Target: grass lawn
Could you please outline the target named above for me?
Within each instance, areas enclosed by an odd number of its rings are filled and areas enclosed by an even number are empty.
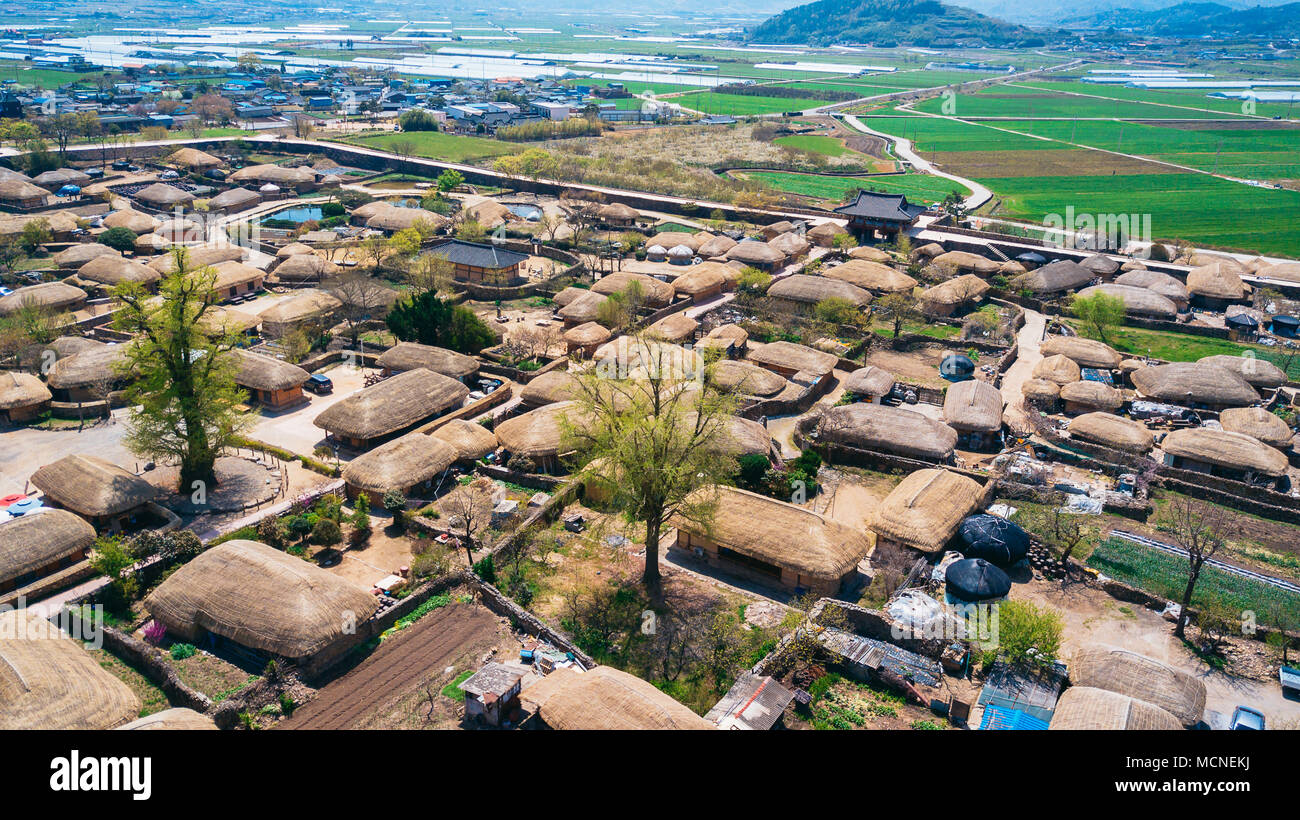
[[[831,156],[842,156],[847,154],[856,156],[861,154],[846,147],[842,140],[834,137],[814,135],[792,135],[778,138],[774,140],[775,144],[786,146],[815,153]]]
[[[1257,345],[1242,344],[1228,340],[1171,332],[1132,327],[1108,329],[1106,342],[1119,352],[1148,356],[1166,361],[1189,362],[1213,355],[1242,355],[1248,351],[1261,359],[1267,360],[1289,370],[1288,375],[1294,379],[1300,377],[1300,356],[1296,356],[1289,363],[1284,352]],[[1096,338],[1096,334],[1075,322],[1071,322],[1083,337]]]
[[[123,682],[140,698],[142,705],[138,717],[144,717],[169,708],[170,704],[162,691],[139,671],[104,649],[89,650],[91,656],[100,666]]]
[[[964,195],[970,193],[965,187],[944,178],[919,173],[857,177],[838,177],[782,172],[755,171],[745,174],[771,187],[785,192],[817,197],[837,202],[842,201],[846,193],[860,188],[903,194],[918,201],[941,200],[952,190],[957,189]]]
[[[515,153],[522,151],[522,147],[491,139],[447,134],[442,132],[402,132],[374,134],[348,138],[348,142],[382,150],[392,151],[396,145],[406,142],[412,143],[415,156],[454,162],[470,162]]]

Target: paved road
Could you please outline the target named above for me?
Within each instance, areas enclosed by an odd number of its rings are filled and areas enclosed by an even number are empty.
[[[990,189],[972,180],[939,170],[931,163],[915,153],[910,140],[874,130],[865,125],[857,116],[847,115],[843,118],[850,126],[859,131],[886,139],[892,143],[894,153],[912,164],[914,169],[959,183],[972,191],[965,201],[965,208],[969,211],[973,211],[992,199],[993,193]]]
[[[1042,313],[1025,309],[1025,323],[1017,336],[1017,359],[1002,377],[1001,390],[1004,406],[1004,420],[1011,429],[1025,432],[1029,431],[1023,408],[1022,385],[1031,377],[1033,369],[1042,358],[1040,347],[1046,329],[1046,318]]]

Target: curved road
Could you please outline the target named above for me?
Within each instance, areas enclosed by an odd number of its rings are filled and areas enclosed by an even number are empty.
[[[965,199],[965,206],[968,211],[973,211],[993,198],[992,190],[972,180],[938,170],[932,164],[915,153],[910,140],[877,131],[868,127],[856,115],[844,115],[844,119],[850,126],[859,131],[888,140],[892,144],[894,153],[911,163],[915,169],[932,175],[951,180],[968,188],[973,193]]]

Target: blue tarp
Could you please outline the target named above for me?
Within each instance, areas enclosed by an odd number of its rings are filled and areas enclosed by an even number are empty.
[[[1001,706],[989,704],[984,709],[979,730],[1046,730],[1050,727],[1047,722],[1019,710]]]

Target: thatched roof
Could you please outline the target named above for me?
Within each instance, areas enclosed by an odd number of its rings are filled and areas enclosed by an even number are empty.
[[[765,398],[779,394],[788,384],[787,380],[771,371],[746,362],[722,359],[712,365],[712,382],[719,391],[739,393],[743,395]]]
[[[1183,728],[1175,717],[1164,710],[1143,701],[1103,689],[1081,686],[1073,686],[1065,691],[1058,701],[1049,726],[1050,730],[1087,730],[1098,731],[1133,730],[1179,730]]]
[[[792,231],[780,234],[766,243],[773,249],[787,257],[798,257],[807,253],[811,246],[808,241],[797,233]]]
[[[101,666],[81,644],[33,611],[25,609],[0,611],[0,730],[105,730],[125,724],[140,714],[141,702],[128,686]]]
[[[431,436],[442,440],[450,445],[456,451],[460,459],[478,460],[497,448],[498,442],[495,434],[482,425],[461,419],[453,419],[432,431]]]
[[[784,341],[778,341],[751,348],[747,356],[748,361],[773,369],[803,371],[818,377],[830,374],[838,363],[838,357],[800,344]]]
[[[1070,260],[1056,260],[1013,280],[1013,286],[1039,294],[1052,294],[1075,289],[1088,284],[1097,274]]]
[[[332,405],[315,418],[314,425],[336,435],[365,440],[377,438],[397,431],[459,405],[469,394],[468,388],[455,379],[421,368],[395,374]]]
[[[300,242],[296,242],[285,245],[276,252],[275,257],[278,261],[289,257],[304,254],[313,254],[315,250],[310,246]]]
[[[922,258],[933,259],[943,254],[945,250],[941,244],[934,242],[930,242],[914,248],[911,254],[911,258],[916,259]]]
[[[552,298],[552,303],[557,308],[564,308],[578,298],[589,292],[589,288],[582,288],[574,286],[568,286],[563,289]]]
[[[1063,385],[1059,394],[1062,401],[1078,404],[1102,410],[1112,411],[1118,409],[1123,403],[1123,396],[1118,390],[1111,386],[1098,381],[1082,380]]]
[[[558,311],[558,316],[567,323],[584,323],[597,320],[601,307],[608,299],[605,295],[588,290],[574,298]]]
[[[54,255],[53,260],[56,266],[61,269],[75,269],[100,256],[109,256],[122,257],[120,252],[103,244],[95,243],[78,243]]]
[[[290,168],[268,164],[245,167],[236,171],[228,178],[230,182],[241,184],[245,182],[270,183],[278,185],[296,186],[315,182],[315,173],[308,167]]]
[[[464,210],[469,217],[475,220],[485,229],[492,229],[506,222],[519,219],[505,204],[489,199],[485,199],[475,204],[464,206]]]
[[[172,153],[166,158],[166,162],[172,165],[200,170],[204,170],[217,167],[223,164],[219,158],[197,149],[190,147],[184,147]]]
[[[126,360],[128,349],[127,344],[116,344],[91,347],[67,357],[58,359],[47,377],[47,384],[54,389],[69,389],[88,386],[103,380],[116,380],[118,363]]]
[[[164,208],[179,205],[188,205],[194,201],[194,195],[190,192],[174,186],[163,183],[154,183],[138,191],[135,195],[136,199],[158,208]]]
[[[1203,363],[1176,362],[1168,364],[1148,367],[1135,371],[1131,377],[1136,389],[1143,395],[1159,401],[1175,403],[1198,403],[1217,406],[1245,406],[1259,401],[1259,394],[1236,372],[1215,364]]]
[[[675,286],[644,274],[622,271],[618,271],[604,276],[591,287],[591,291],[608,296],[625,291],[634,283],[640,285],[642,304],[655,308],[664,307],[672,301]]]
[[[565,446],[563,418],[568,418],[571,424],[581,424],[582,407],[577,401],[562,401],[549,404],[506,420],[498,424],[495,431],[500,444],[512,454],[530,458],[558,455]]]
[[[1165,436],[1159,447],[1168,455],[1235,470],[1249,471],[1271,476],[1280,476],[1286,472],[1288,465],[1286,456],[1273,447],[1245,434],[1207,428],[1186,428],[1172,431]]]
[[[725,289],[727,281],[727,275],[722,271],[722,266],[715,263],[705,263],[692,267],[689,271],[678,277],[672,282],[672,288],[677,296],[693,297],[717,289]]]
[[[291,659],[311,657],[344,636],[347,625],[363,623],[379,606],[375,596],[363,587],[313,564],[259,542],[237,539],[212,547],[175,571],[143,600],[145,608],[173,634],[194,642],[205,632],[219,635],[243,646]]]
[[[1130,453],[1143,454],[1150,452],[1154,445],[1152,434],[1142,423],[1105,412],[1090,412],[1076,417],[1071,421],[1068,429],[1071,437]]]
[[[729,260],[737,260],[747,264],[766,265],[778,264],[784,261],[786,255],[766,243],[752,240],[745,240],[738,243],[726,252],[725,256]]]
[[[563,337],[567,343],[583,347],[600,344],[610,339],[612,335],[610,331],[596,322],[587,322],[564,331]]]
[[[1041,378],[1031,378],[1024,381],[1021,386],[1021,392],[1026,398],[1053,400],[1059,398],[1061,384]]]
[[[403,491],[412,486],[434,478],[445,470],[461,456],[457,449],[442,439],[416,432],[409,433],[376,448],[351,461],[342,471],[342,477],[350,487],[378,493],[394,490]]]
[[[717,257],[724,257],[738,242],[725,235],[712,236],[712,237],[699,246],[697,253],[702,257],[709,259]]]
[[[845,263],[822,270],[822,277],[841,280],[874,293],[911,292],[918,284],[916,279],[889,266],[880,263],[857,259],[851,259]]]
[[[1085,298],[1099,292],[1120,299],[1124,302],[1126,312],[1130,314],[1171,320],[1177,317],[1178,309],[1174,302],[1150,289],[1114,283],[1107,283],[1082,289],[1077,296]]]
[[[899,483],[872,513],[867,526],[880,536],[926,552],[938,551],[951,539],[963,519],[974,510],[982,497],[984,489],[971,478],[941,469],[923,469],[910,474]]]
[[[339,273],[340,268],[334,263],[313,253],[314,254],[297,254],[284,259],[276,265],[273,271],[277,278],[286,281],[319,281],[331,275]]]
[[[193,271],[225,261],[241,261],[249,254],[245,249],[235,246],[216,247],[212,246],[191,247],[184,251],[186,270]],[[176,259],[172,252],[149,261],[148,266],[165,275],[176,271]]]
[[[330,313],[340,308],[342,304],[338,299],[326,292],[314,289],[305,289],[288,296],[260,314],[264,324],[269,323],[285,325],[308,320]]]
[[[244,285],[264,279],[265,272],[239,261],[229,260],[217,263],[211,266],[216,274],[212,287],[219,291]]]
[[[670,230],[657,233],[644,241],[644,245],[648,248],[655,245],[668,249],[681,245],[685,246],[694,252],[704,241],[698,235],[678,230]]]
[[[223,192],[211,198],[208,202],[209,209],[217,210],[242,207],[253,203],[261,203],[262,197],[258,192],[243,188],[234,188]]]
[[[235,377],[236,384],[247,388],[268,391],[287,390],[301,385],[311,376],[308,372],[290,363],[268,356],[240,349],[231,351],[238,361],[238,371]]]
[[[200,322],[203,327],[213,333],[225,333],[230,332],[244,334],[256,329],[262,325],[262,318],[255,314],[233,308],[214,305],[207,310]]]
[[[24,408],[42,404],[52,398],[50,391],[40,379],[28,373],[11,371],[0,371],[0,411],[6,411],[18,408]]]
[[[1096,274],[1104,276],[1113,274],[1119,270],[1121,263],[1104,254],[1096,253],[1081,262],[1080,265]]]
[[[781,220],[761,227],[760,232],[767,239],[771,239],[788,232],[794,231],[796,226],[791,222],[787,220]]]
[[[207,238],[207,228],[195,220],[183,218],[172,218],[164,221],[156,227],[152,236],[160,240],[174,244],[191,244],[204,242]],[[140,237],[137,241],[137,244],[145,237]]]
[[[394,232],[414,228],[418,223],[423,222],[435,229],[440,228],[448,222],[447,218],[436,213],[417,208],[401,207],[392,207],[382,211],[368,219],[365,224],[367,228],[389,232]]]
[[[476,358],[443,348],[411,342],[399,342],[380,356],[376,362],[379,367],[399,372],[422,368],[456,379],[463,379],[477,372],[479,364]]]
[[[805,235],[808,240],[819,245],[829,247],[833,245],[836,236],[848,234],[847,229],[835,222],[827,221],[807,231]]]
[[[157,488],[118,465],[95,456],[74,453],[42,467],[32,474],[30,481],[57,505],[87,517],[111,516],[138,508],[153,499],[157,493]]]
[[[855,259],[862,259],[876,262],[887,263],[893,260],[893,257],[887,252],[878,248],[867,246],[861,246],[850,249],[848,253],[849,257]],[[943,252],[942,247],[939,247],[939,253]]]
[[[771,435],[764,426],[758,422],[736,416],[725,416],[720,425],[717,439],[712,444],[712,451],[727,457],[736,458],[746,455],[768,455],[772,449]],[[695,414],[687,413],[687,424],[693,426],[696,418]]]
[[[715,327],[706,334],[705,339],[720,340],[726,341],[742,347],[748,342],[748,332],[738,324],[729,323],[721,325]]]
[[[1220,354],[1204,357],[1198,360],[1198,364],[1208,364],[1224,368],[1237,374],[1253,387],[1260,388],[1275,388],[1287,383],[1288,379],[1286,373],[1272,362],[1252,356],[1241,356]]]
[[[37,514],[30,514],[0,522],[0,583],[12,581],[62,559],[82,553],[92,546],[97,536],[95,528],[76,514],[61,509],[49,509]]]
[[[28,224],[35,222],[44,222],[56,238],[70,233],[78,228],[79,215],[67,210],[59,210],[28,214],[0,214],[0,237],[18,236],[25,229]]]
[[[1000,266],[999,262],[974,253],[962,251],[949,251],[936,256],[931,260],[931,264],[942,267],[948,267],[956,271],[966,271],[978,274],[988,275],[998,272]]]
[[[714,726],[646,681],[607,666],[599,666],[582,674],[564,667],[522,690],[520,697],[526,707],[533,709],[546,725],[557,730],[705,730]]]
[[[76,275],[81,280],[96,282],[105,285],[114,286],[127,281],[139,282],[146,285],[159,281],[162,277],[157,271],[133,259],[128,259],[118,255],[103,255],[91,260],[80,267]]]
[[[957,442],[957,432],[947,425],[912,410],[875,404],[856,403],[830,408],[818,422],[819,437],[823,440],[868,450],[888,452],[907,457],[946,461],[952,454]]]
[[[1214,262],[1194,269],[1188,272],[1186,282],[1187,288],[1190,294],[1209,298],[1233,301],[1244,299],[1249,289],[1234,269],[1222,262]]]
[[[25,180],[19,179],[5,179],[0,182],[0,200],[19,202],[34,199],[43,200],[50,195],[50,191]]]
[[[767,290],[767,296],[808,304],[815,304],[829,298],[837,298],[844,299],[860,307],[869,304],[872,299],[871,293],[861,288],[841,280],[803,274],[795,274],[778,280],[772,283]]]
[[[727,486],[713,485],[695,490],[689,499],[692,504],[710,505],[714,511],[707,522],[694,522],[678,516],[671,519],[672,526],[701,535],[718,544],[741,554],[813,579],[837,582],[873,550],[873,542],[863,533],[807,509],[751,492]]]
[[[840,382],[845,392],[861,396],[882,396],[888,394],[893,388],[896,381],[893,374],[882,368],[870,365],[855,370]]]
[[[1104,369],[1114,369],[1119,367],[1122,358],[1118,352],[1102,342],[1075,336],[1053,336],[1046,337],[1039,348],[1043,356],[1061,354],[1074,361],[1082,367],[1088,367]]]
[[[1070,661],[1070,678],[1073,685],[1100,689],[1141,700],[1166,711],[1187,726],[1193,726],[1201,720],[1205,708],[1207,695],[1204,683],[1190,673],[1174,668],[1155,660],[1124,649],[1107,649],[1096,648],[1078,651]]]
[[[636,220],[641,215],[638,211],[622,203],[612,203],[599,207],[597,212],[600,218],[605,220],[622,221]]]
[[[91,179],[87,174],[72,168],[65,167],[44,172],[33,178],[33,182],[39,186],[54,190],[69,184],[83,186],[89,183]]]
[[[80,288],[60,282],[48,282],[19,288],[8,295],[0,297],[0,315],[13,313],[28,305],[38,306],[53,310],[64,309],[87,299],[87,293]]]
[[[1032,373],[1033,378],[1051,381],[1059,385],[1063,385],[1078,381],[1081,377],[1081,369],[1077,363],[1061,354],[1055,354],[1041,359],[1034,367]]]
[[[985,281],[972,274],[964,274],[924,290],[918,297],[920,302],[943,306],[958,305],[979,298],[990,289],[990,285]]]
[[[1155,271],[1143,269],[1135,269],[1122,274],[1114,280],[1114,284],[1132,287],[1145,288],[1165,298],[1179,306],[1185,306],[1189,299],[1189,293],[1185,285],[1177,279],[1167,274]]]
[[[581,387],[576,377],[565,370],[551,370],[532,379],[521,390],[519,396],[522,403],[531,407],[538,407],[556,402],[573,400],[581,396]]]
[[[117,728],[121,730],[164,730],[187,731],[217,730],[217,726],[212,718],[190,709],[177,707],[164,710],[138,719]]]
[[[944,420],[957,431],[983,432],[995,432],[1001,429],[1003,405],[1001,393],[989,383],[974,378],[950,385],[947,389],[943,407]]]
[[[102,224],[107,228],[124,227],[138,235],[151,233],[161,222],[153,216],[127,208],[118,210],[104,217]]]
[[[56,360],[64,358],[87,350],[106,346],[104,342],[92,338],[81,336],[62,336],[52,341],[47,347],[55,352]]]
[[[1261,407],[1228,408],[1221,412],[1219,420],[1223,430],[1247,435],[1273,447],[1285,448],[1289,446],[1295,431],[1280,417]]]
[[[672,343],[681,343],[692,339],[699,326],[699,322],[687,316],[685,312],[671,314],[649,325],[645,330],[647,336],[659,339]]]

